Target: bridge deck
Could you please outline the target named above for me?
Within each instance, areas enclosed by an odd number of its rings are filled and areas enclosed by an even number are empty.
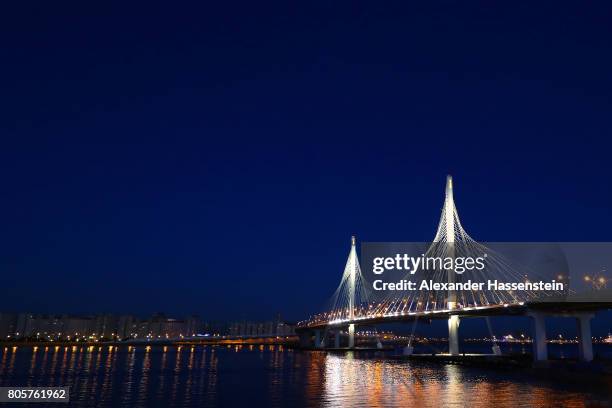
[[[297,327],[296,331],[328,327],[342,327],[350,324],[365,325],[413,321],[417,319],[431,320],[438,319],[448,319],[449,316],[456,315],[463,318],[495,316],[523,316],[536,311],[543,311],[550,314],[569,314],[581,312],[594,312],[607,309],[612,309],[612,302],[539,302],[541,303],[523,304],[510,304],[460,308],[462,309],[432,311],[410,312],[398,312],[394,313],[360,317],[350,320],[346,319],[342,320],[314,322],[306,325]]]

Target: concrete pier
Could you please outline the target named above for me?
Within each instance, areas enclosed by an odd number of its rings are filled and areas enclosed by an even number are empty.
[[[593,350],[591,330],[591,326],[590,322],[594,315],[590,313],[578,313],[574,314],[557,314],[557,316],[576,319],[579,344],[579,360],[589,362],[593,360]],[[532,312],[528,314],[532,318],[534,331],[533,346],[533,355],[535,361],[543,361],[548,360],[547,340],[545,319],[548,315],[543,312]],[[552,316],[556,314],[551,314],[549,315]]]
[[[354,348],[355,346],[355,324],[350,324],[348,328],[348,347],[350,348]]]
[[[322,338],[321,334],[321,330],[315,330],[315,348],[323,348],[324,346],[324,341]]]
[[[541,312],[533,312],[529,314],[532,319],[534,331],[533,346],[533,355],[535,361],[544,361],[548,359],[548,353],[546,339],[546,335],[545,314]]]
[[[579,360],[589,362],[593,360],[593,351],[591,329],[591,325],[590,321],[595,315],[586,313],[576,314],[576,319],[578,332],[579,346]]]
[[[459,355],[459,327],[460,321],[459,316],[453,315],[448,318],[449,340],[449,354],[454,355]]]

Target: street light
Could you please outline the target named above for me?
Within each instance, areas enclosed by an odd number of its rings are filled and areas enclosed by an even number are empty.
[[[585,283],[589,283],[591,284],[593,289],[596,290],[600,290],[604,288],[607,288],[607,284],[606,271],[604,267],[601,272],[596,274],[590,275],[585,275],[584,278]]]

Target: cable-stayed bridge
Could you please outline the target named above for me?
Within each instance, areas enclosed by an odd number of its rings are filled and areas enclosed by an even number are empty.
[[[576,318],[578,323],[581,358],[590,362],[593,356],[591,340],[590,321],[595,311],[612,308],[612,302],[572,302],[567,300],[568,290],[552,290],[544,293],[533,290],[499,290],[495,288],[479,290],[456,290],[448,288],[461,283],[463,276],[441,266],[419,271],[429,280],[441,283],[439,289],[408,291],[399,295],[393,291],[387,291],[383,299],[373,299],[367,282],[362,272],[356,250],[356,238],[352,237],[349,255],[339,284],[330,301],[330,305],[325,312],[312,316],[307,320],[298,323],[298,332],[305,347],[312,342],[313,334],[315,348],[326,348],[329,333],[334,333],[334,347],[339,349],[341,334],[346,330],[348,337],[348,349],[355,346],[355,327],[394,322],[413,321],[413,332],[418,320],[446,319],[448,323],[448,350],[450,355],[459,355],[459,326],[461,318],[509,315],[527,315],[533,318],[535,335],[534,344],[534,357],[538,360],[547,360],[545,317],[554,315]],[[519,270],[502,256],[475,241],[467,234],[460,221],[454,199],[452,176],[447,176],[444,204],[435,237],[423,255],[423,259],[454,259],[476,254],[487,254],[487,271],[470,271],[481,279],[486,278],[503,282],[527,282],[541,278],[536,271],[530,271],[529,275]],[[412,353],[410,343],[404,352]],[[494,352],[499,353],[499,347],[494,346]],[[405,278],[410,279],[407,271]]]

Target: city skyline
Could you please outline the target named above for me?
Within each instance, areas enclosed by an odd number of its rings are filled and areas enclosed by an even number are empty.
[[[137,316],[130,314],[115,315],[106,313],[93,315],[71,314],[8,313],[0,311],[0,341],[9,342],[75,342],[92,343],[97,342],[148,341],[200,339],[231,336],[282,336],[295,335],[295,324],[283,320],[279,314],[273,320],[261,321],[240,320],[230,321],[205,320],[196,315],[178,317],[171,317],[159,312],[147,317]]]

